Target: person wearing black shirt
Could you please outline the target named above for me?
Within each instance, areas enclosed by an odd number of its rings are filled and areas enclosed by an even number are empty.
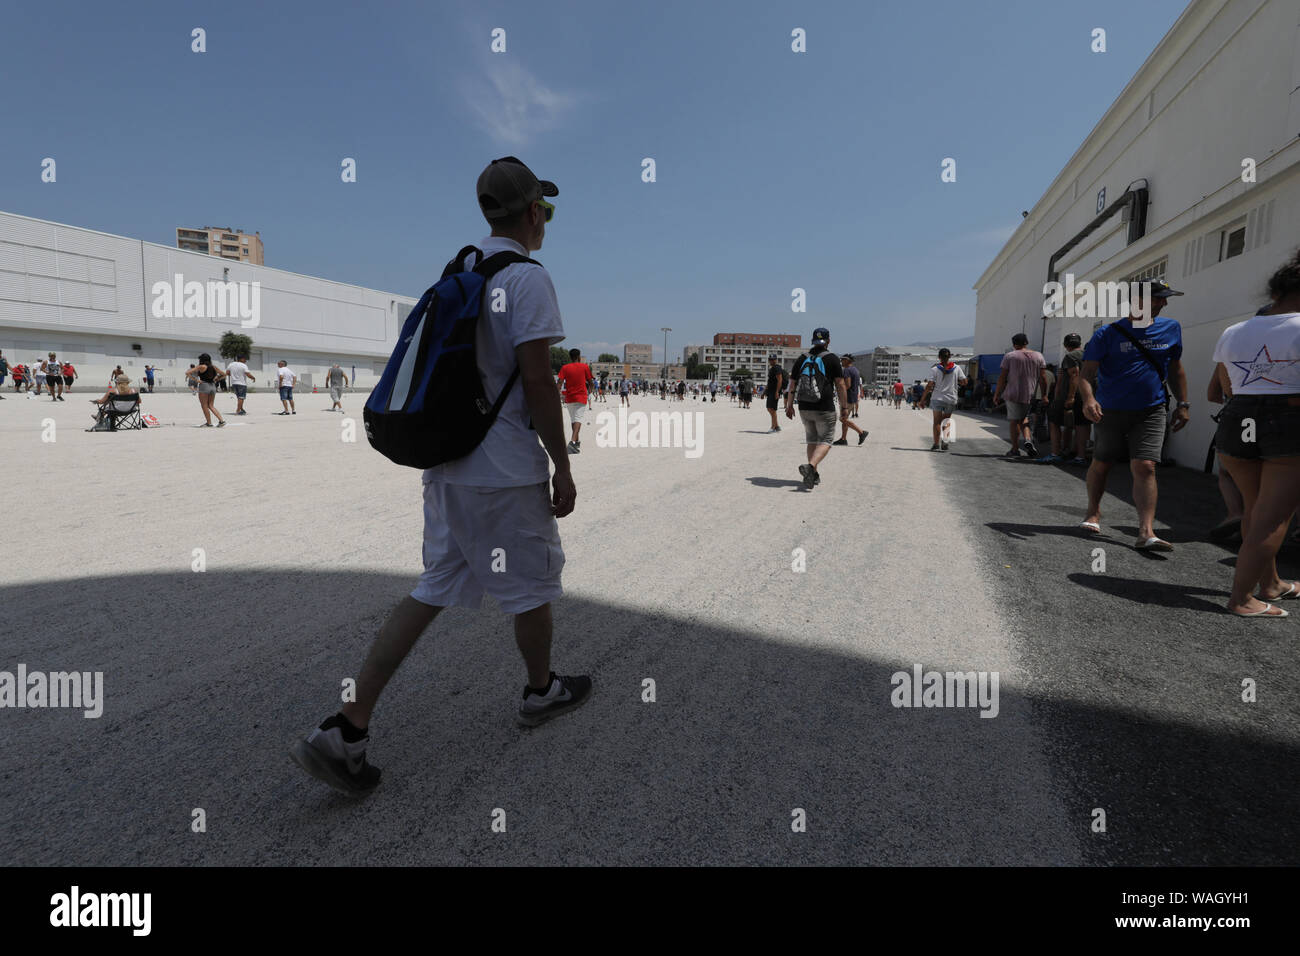
[[[777,412],[779,395],[783,390],[785,379],[785,373],[777,355],[773,354],[769,358],[769,364],[767,380],[765,389],[766,407],[769,412],[771,423],[770,431],[778,433],[781,429],[778,422]]]
[[[848,421],[847,388],[839,358],[828,351],[829,330],[821,326],[813,331],[811,351],[796,362],[791,374],[792,385],[786,397],[786,416],[794,419],[794,403],[798,401],[801,420],[804,425],[808,463],[798,467],[806,488],[810,490],[820,482],[818,466],[828,454],[834,439],[837,422]],[[836,397],[841,411],[836,412]],[[821,391],[815,398],[809,393]]]

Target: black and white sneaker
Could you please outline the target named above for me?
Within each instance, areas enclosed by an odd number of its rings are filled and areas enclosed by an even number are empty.
[[[363,796],[373,791],[379,782],[381,771],[366,761],[366,746],[369,739],[368,734],[359,741],[349,743],[342,738],[343,718],[338,713],[325,721],[304,738],[297,741],[291,749],[290,756],[306,772],[342,793],[354,796]]]
[[[558,676],[552,672],[549,685],[545,693],[539,693],[526,685],[517,718],[520,726],[535,727],[552,718],[568,712],[582,705],[591,696],[592,682],[590,676]]]
[[[942,451],[949,451],[949,443],[946,441],[941,441],[940,446]]]
[[[1039,457],[1039,455],[1035,445],[1031,440],[1026,440],[1022,442],[1022,446],[1029,457],[1035,459]]]
[[[580,450],[578,446],[573,441],[569,441],[567,448],[569,454],[579,454]]]

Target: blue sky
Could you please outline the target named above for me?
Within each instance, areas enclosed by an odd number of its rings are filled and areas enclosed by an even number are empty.
[[[461,246],[487,233],[473,197],[476,175],[490,158],[514,153],[561,189],[540,259],[553,274],[570,341],[591,354],[632,340],[662,346],[661,326],[670,326],[669,355],[722,331],[807,332],[824,324],[842,348],[967,336],[974,331],[975,279],[1185,7],[1185,0],[938,0],[934,2],[454,3],[277,3],[51,3],[9,5],[0,37],[0,65],[8,92],[0,106],[0,210],[171,244],[176,225],[226,225],[261,231],[270,266],[414,296],[435,281],[443,263]],[[1107,29],[1107,53],[1090,52],[1092,28]],[[340,181],[342,158],[357,159],[357,183]],[[40,182],[40,162],[57,160],[58,183]],[[207,53],[190,52],[193,27],[206,29]],[[957,159],[957,182],[939,181],[944,157]],[[807,53],[791,52],[791,30],[807,30]],[[658,182],[641,182],[642,158],[655,158]],[[807,313],[789,308],[794,287],[807,290]],[[506,29],[506,53],[489,52],[495,27]]]

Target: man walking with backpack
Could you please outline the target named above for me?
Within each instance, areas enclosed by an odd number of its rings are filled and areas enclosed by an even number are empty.
[[[376,638],[358,676],[355,699],[293,747],[292,756],[308,772],[346,794],[364,795],[377,786],[381,772],[366,760],[369,722],[383,689],[429,624],[448,606],[478,608],[486,592],[514,617],[515,640],[526,665],[527,681],[516,718],[519,724],[532,727],[584,704],[592,690],[589,676],[560,677],[549,669],[552,632],[551,602],[562,594],[560,575],[565,561],[556,519],[572,513],[577,497],[565,448],[563,416],[550,364],[550,347],[565,337],[555,292],[546,269],[526,257],[541,246],[555,208],[542,197],[559,195],[554,183],[539,180],[521,161],[510,156],[490,163],[477,180],[478,205],[492,228],[491,235],[466,254],[458,272],[482,265],[482,303],[505,301],[506,312],[482,313],[476,328],[476,359],[486,395],[500,402],[498,415],[473,451],[424,471],[424,571],[413,593],[398,604]],[[513,252],[516,260],[494,271],[492,257]],[[548,490],[548,456],[555,470]]]
[[[1088,514],[1079,527],[1092,534],[1100,533],[1101,503],[1112,464],[1127,452],[1132,473],[1134,502],[1138,513],[1137,550],[1172,551],[1174,546],[1155,535],[1153,527],[1157,501],[1156,464],[1161,460],[1168,419],[1168,402],[1171,389],[1178,402],[1171,429],[1179,431],[1190,421],[1186,374],[1181,364],[1182,345],[1181,326],[1177,321],[1157,318],[1170,296],[1183,295],[1159,280],[1151,282],[1145,309],[1134,301],[1131,312],[1138,314],[1101,326],[1086,345],[1080,383],[1085,417],[1095,424],[1093,461],[1087,473]],[[1135,325],[1133,319],[1144,314],[1150,318]]]
[[[847,390],[839,359],[827,350],[830,332],[821,326],[812,332],[812,348],[797,360],[791,374],[791,387],[787,395],[785,406],[787,418],[794,419],[794,404],[798,402],[800,417],[804,426],[808,462],[798,467],[808,491],[821,481],[817,466],[826,458],[833,442],[837,421],[848,421]],[[835,413],[837,395],[841,412]]]

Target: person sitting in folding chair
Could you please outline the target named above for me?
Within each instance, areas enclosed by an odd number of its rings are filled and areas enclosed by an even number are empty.
[[[112,431],[144,428],[140,410],[142,401],[139,392],[132,388],[130,379],[124,374],[116,376],[115,387],[108,390],[98,399],[92,399],[91,402],[99,406],[95,424],[89,431]]]

